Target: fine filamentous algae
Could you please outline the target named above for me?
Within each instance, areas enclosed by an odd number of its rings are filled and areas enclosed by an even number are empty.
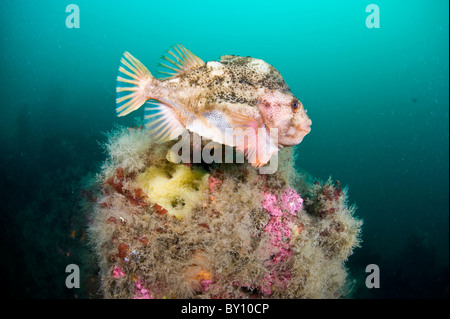
[[[68,1],[17,1],[0,3],[1,134],[0,177],[2,203],[0,285],[3,297],[14,298],[448,298],[449,220],[449,82],[448,1],[304,1],[212,2],[110,1],[106,3],[83,0]]]

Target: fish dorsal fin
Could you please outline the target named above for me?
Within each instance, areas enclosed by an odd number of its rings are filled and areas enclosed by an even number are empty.
[[[163,55],[162,59],[170,63],[169,65],[163,63],[159,63],[159,66],[166,68],[169,72],[161,71],[157,71],[160,73],[169,75],[169,77],[180,75],[188,71],[205,65],[205,63],[203,60],[196,56],[189,50],[180,44],[172,46],[172,50],[167,50],[167,55]]]
[[[220,57],[220,62],[229,62],[233,60],[236,56],[234,55],[224,55]]]
[[[245,65],[252,61],[254,59],[248,56],[246,57],[234,55],[224,55],[220,57],[220,62],[225,63],[227,63],[239,65]]]

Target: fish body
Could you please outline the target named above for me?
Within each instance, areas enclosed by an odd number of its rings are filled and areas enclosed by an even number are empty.
[[[146,126],[156,143],[163,143],[180,134],[186,129],[219,143],[240,148],[255,167],[266,164],[279,149],[285,146],[292,146],[300,143],[305,135],[309,133],[311,122],[302,104],[292,93],[280,73],[272,66],[262,60],[246,57],[227,55],[221,57],[220,61],[212,61],[205,63],[180,44],[162,58],[170,64],[159,64],[172,72],[161,72],[170,76],[160,79],[154,78],[143,64],[126,52],[119,70],[126,77],[118,76],[117,114],[122,116],[134,111],[144,104],[147,100],[151,100],[145,112]],[[244,142],[242,131],[251,133]]]

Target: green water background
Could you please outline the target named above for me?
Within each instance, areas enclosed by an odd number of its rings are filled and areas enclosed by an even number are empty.
[[[123,1],[17,1],[0,1],[1,137],[0,178],[2,207],[1,242],[1,292],[10,297],[73,297],[75,293],[64,288],[64,265],[70,262],[82,263],[82,249],[68,234],[77,222],[78,181],[90,171],[96,170],[104,155],[97,143],[106,139],[102,133],[111,129],[113,124],[134,125],[134,118],[144,115],[142,109],[125,118],[115,117],[115,81],[119,59],[126,49],[139,58],[154,74],[161,55],[173,44],[182,43],[205,61],[214,60],[227,53],[264,59],[279,70],[295,95],[303,102],[313,123],[311,132],[297,149],[300,154],[297,166],[323,181],[330,176],[349,186],[350,201],[358,206],[357,215],[364,220],[362,247],[349,260],[349,268],[356,280],[354,297],[448,297],[449,217],[449,81],[449,38],[448,1],[383,1],[203,1],[199,2]],[[382,275],[382,288],[375,291],[364,287],[365,266],[372,263],[379,264]],[[66,5],[76,3],[80,9],[80,29],[66,29]],[[366,5],[376,3],[380,9],[380,29],[366,28]]]

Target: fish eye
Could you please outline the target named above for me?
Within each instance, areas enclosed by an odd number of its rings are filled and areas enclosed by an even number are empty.
[[[296,100],[294,100],[291,105],[293,109],[297,109],[299,106],[299,102]]]

